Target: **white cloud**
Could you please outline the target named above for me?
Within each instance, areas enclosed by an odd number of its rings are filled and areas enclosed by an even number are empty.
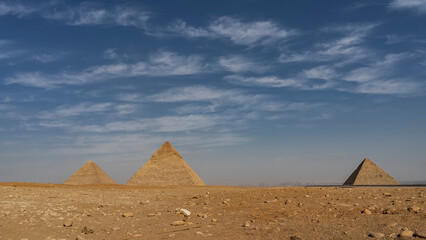
[[[45,119],[61,119],[71,117],[79,116],[83,114],[92,114],[105,112],[109,112],[113,111],[119,114],[127,114],[135,112],[135,106],[130,104],[125,104],[101,103],[94,103],[96,104],[88,103],[81,103],[76,105],[70,106],[63,105],[58,107],[53,111],[44,111],[37,115],[36,118]]]
[[[5,59],[14,58],[19,56],[23,54],[25,52],[22,50],[18,49],[14,46],[15,42],[10,40],[0,39],[0,60]]]
[[[51,75],[38,72],[19,73],[12,77],[8,77],[4,80],[6,84],[12,84],[14,83],[26,86],[31,86],[43,88],[53,88],[62,85],[81,85],[109,79],[124,78],[140,76],[166,76],[187,75],[191,75],[207,71],[207,66],[202,64],[203,58],[198,55],[183,56],[173,52],[162,51],[150,56],[149,61],[142,61],[131,64],[121,63],[90,67],[79,72],[63,72]]]
[[[278,24],[272,21],[259,21],[245,22],[239,19],[226,16],[224,16],[214,19],[206,28],[198,28],[189,26],[184,22],[179,20],[175,22],[166,29],[165,31],[191,38],[205,37],[210,38],[221,38],[230,40],[235,44],[248,46],[265,45],[288,39],[291,36],[295,34],[296,30],[289,30],[281,28]]]
[[[104,58],[109,59],[116,59],[118,57],[117,50],[113,48],[109,48],[105,50],[103,56],[104,54]]]
[[[268,69],[265,65],[258,62],[253,61],[245,57],[238,55],[231,55],[224,57],[220,57],[218,61],[219,65],[220,65],[227,70],[235,73],[246,72],[263,72]]]
[[[220,90],[212,88],[201,86],[192,86],[190,87],[173,88],[163,92],[151,95],[145,98],[147,101],[162,102],[177,102],[198,101],[210,101],[225,98],[241,94],[240,92],[235,90]]]
[[[337,74],[334,69],[327,66],[319,66],[308,70],[304,70],[304,73],[307,78],[311,78],[315,79],[316,78],[320,79],[329,80],[333,79],[337,77]]]
[[[298,88],[302,86],[303,84],[300,80],[291,78],[279,78],[275,76],[270,76],[250,77],[246,77],[239,75],[229,75],[224,78],[232,83],[240,85],[249,86],[254,86],[275,87],[293,87]]]
[[[407,9],[411,10],[415,10],[422,14],[426,13],[426,1],[422,0],[394,0],[390,2],[389,7],[392,9],[399,10],[403,10]]]
[[[24,16],[40,10],[40,6],[31,5],[27,4],[22,4],[17,1],[9,1],[7,2],[4,1],[0,2],[0,16],[7,15],[14,15],[19,17],[23,17]]]
[[[329,27],[322,30],[325,33],[337,33],[343,35],[340,38],[326,42],[320,43],[313,46],[308,50],[300,52],[287,52],[280,54],[279,61],[283,63],[292,62],[330,62],[339,61],[335,64],[342,66],[348,63],[352,63],[371,56],[372,52],[362,45],[366,36],[378,24],[369,24],[361,25],[349,24],[349,25]]]
[[[72,128],[76,131],[95,132],[115,132],[119,131],[123,132],[131,132],[148,130],[154,132],[176,132],[193,130],[209,128],[217,125],[222,124],[225,118],[213,115],[189,115],[185,116],[168,116],[156,118],[151,118],[134,121],[120,121],[108,123],[104,125],[97,125],[75,126]]]
[[[100,25],[123,26],[129,26],[143,29],[146,28],[146,24],[151,14],[144,10],[134,6],[118,6],[110,8],[106,8],[99,4],[85,2],[73,7],[68,6],[64,8],[54,8],[43,12],[42,16],[47,19],[64,21],[70,25]]]

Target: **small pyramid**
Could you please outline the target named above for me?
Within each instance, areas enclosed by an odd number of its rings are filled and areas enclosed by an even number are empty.
[[[77,171],[70,177],[66,180],[64,184],[76,185],[95,184],[116,184],[97,164],[92,161],[89,161]]]
[[[146,164],[142,167],[131,177],[127,183],[129,185],[206,185],[202,180],[195,172],[185,161],[174,147],[167,140],[152,156]]]
[[[349,178],[345,181],[344,185],[399,185],[400,183],[379,167],[369,159],[365,158],[355,171],[351,174]]]

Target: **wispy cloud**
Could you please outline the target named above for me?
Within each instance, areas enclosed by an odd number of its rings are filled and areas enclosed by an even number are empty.
[[[394,0],[390,2],[389,7],[390,9],[399,10],[413,10],[419,12],[417,13],[425,14],[426,12],[426,1],[422,0]]]
[[[24,51],[19,49],[13,45],[15,45],[15,42],[10,40],[0,39],[0,60],[5,59],[15,58],[24,54]]]
[[[100,4],[88,2],[84,2],[76,6],[69,6],[51,9],[43,12],[42,16],[47,19],[64,21],[70,25],[100,25],[123,26],[129,26],[143,29],[146,28],[146,24],[151,14],[145,10],[135,6],[120,6],[106,7]]]
[[[229,75],[224,78],[224,79],[229,81],[230,82],[238,85],[249,86],[255,86],[276,87],[293,87],[298,88],[302,86],[303,84],[300,80],[291,78],[281,78],[274,76],[265,76],[253,77],[249,77],[238,75]]]
[[[31,86],[43,88],[53,88],[62,85],[79,85],[96,82],[104,80],[119,78],[125,78],[139,76],[164,76],[191,75],[207,71],[207,66],[202,64],[203,58],[198,55],[183,56],[173,52],[163,51],[158,52],[158,53],[151,55],[148,61],[142,61],[131,64],[121,63],[96,66],[85,69],[79,72],[72,72],[66,71],[56,74],[47,74],[39,72],[18,73],[14,76],[8,77],[4,80],[6,84],[18,84],[26,86]]]
[[[358,83],[358,86],[350,91],[364,93],[391,94],[404,94],[417,92],[421,86],[421,84],[410,77],[400,77],[397,65],[406,59],[413,56],[409,54],[387,54],[383,60],[374,62],[370,66],[354,69],[341,78],[346,81],[354,82]]]
[[[176,21],[167,28],[163,34],[167,34],[167,33],[179,35],[190,38],[197,38],[201,37],[212,38],[220,38],[229,40],[235,44],[248,46],[265,45],[271,44],[280,41],[285,40],[296,33],[296,31],[292,29],[285,29],[279,26],[276,22],[267,20],[246,22],[241,19],[239,19],[227,16],[223,16],[213,20],[207,27],[196,27],[188,26],[185,22],[180,20]]]
[[[226,56],[220,57],[218,61],[219,65],[226,69],[228,71],[236,73],[245,72],[263,72],[267,70],[269,68],[265,66],[265,65],[258,62],[252,60],[246,57],[239,55],[229,55],[231,56]]]
[[[364,39],[367,35],[378,24],[365,24],[363,25],[350,24],[342,26],[333,26],[322,29],[322,33],[337,33],[343,35],[339,38],[326,42],[316,44],[309,50],[298,52],[287,51],[279,56],[279,61],[283,63],[292,62],[327,62],[340,61],[339,65],[358,61],[372,55],[371,51],[363,45]]]
[[[83,2],[77,5],[66,5],[60,1],[50,1],[40,4],[23,3],[18,1],[0,1],[0,16],[9,15],[13,15],[19,17],[23,17],[32,14],[36,14],[46,19],[51,20],[62,21],[69,25],[79,26],[82,25],[101,25],[118,26],[133,27],[145,30],[147,22],[151,16],[150,12],[137,6],[127,4],[114,6],[110,6],[105,4],[90,2]]]
[[[126,114],[133,113],[135,110],[135,105],[129,104],[116,104],[108,102],[106,103],[81,103],[76,105],[68,106],[64,105],[60,106],[53,111],[43,111],[35,117],[42,119],[63,119],[68,117],[72,117],[79,116],[83,114],[88,114],[92,115],[98,113],[109,112],[113,112],[121,115]]]
[[[1,1],[0,4],[0,16],[9,15],[14,15],[20,17],[36,12],[41,10],[44,6],[43,4],[39,5],[24,4],[18,1]]]

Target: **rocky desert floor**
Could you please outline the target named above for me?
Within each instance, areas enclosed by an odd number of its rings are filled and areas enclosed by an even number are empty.
[[[252,188],[212,186],[194,187],[137,187],[121,185],[83,186],[74,186],[47,184],[0,183],[0,239],[57,239],[225,239],[372,239],[376,238],[389,239],[420,239],[426,237],[426,210],[425,197],[426,187],[357,187],[353,188],[335,187],[298,187]]]

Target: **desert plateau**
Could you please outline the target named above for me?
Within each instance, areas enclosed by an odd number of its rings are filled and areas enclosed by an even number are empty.
[[[53,240],[68,239],[230,239],[366,239],[370,238],[395,239],[426,238],[425,187],[291,187],[253,188],[210,186],[179,186],[157,187],[117,185],[95,185],[75,186],[55,184],[7,183],[0,183],[0,239],[48,239]]]

